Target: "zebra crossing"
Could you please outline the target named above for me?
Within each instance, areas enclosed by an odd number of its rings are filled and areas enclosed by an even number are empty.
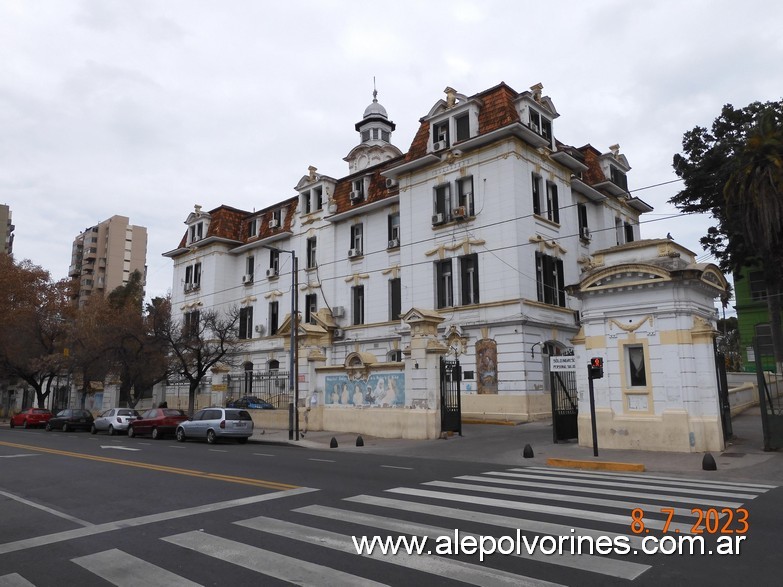
[[[385,554],[377,547],[372,553],[358,553],[354,538],[378,536],[424,536],[433,546],[447,536],[480,543],[483,537],[519,536],[580,537],[622,539],[634,550],[641,548],[644,535],[631,531],[632,510],[644,510],[645,532],[691,534],[694,530],[693,508],[738,509],[775,487],[771,485],[710,481],[640,474],[557,470],[541,467],[508,468],[424,482],[420,485],[392,487],[380,492],[348,496],[332,506],[316,503],[281,511],[281,517],[255,516],[230,523],[216,531],[192,530],[155,539],[173,562],[185,552],[223,566],[228,577],[232,567],[257,574],[262,585],[265,577],[299,585],[338,586],[371,586],[388,584],[394,567],[416,585],[432,577],[451,578],[463,583],[490,586],[513,585],[545,586],[561,584],[582,584],[587,577],[599,583],[611,580],[631,583],[645,576],[659,559],[649,556],[607,556],[600,554],[546,554],[539,550],[518,549],[507,556],[443,556],[434,552]],[[70,559],[71,564],[113,585],[157,584],[182,587],[200,585],[198,568],[165,568],[116,547]],[[0,574],[0,587],[31,586],[35,584],[18,573]],[[297,544],[296,557],[274,549],[283,541]],[[323,556],[311,557],[313,551],[336,553],[325,565]]]

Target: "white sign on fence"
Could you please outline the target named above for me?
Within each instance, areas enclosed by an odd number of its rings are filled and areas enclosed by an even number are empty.
[[[576,371],[576,356],[550,356],[550,371]]]

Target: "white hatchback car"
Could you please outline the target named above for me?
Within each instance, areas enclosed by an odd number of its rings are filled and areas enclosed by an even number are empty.
[[[206,439],[208,443],[213,444],[220,438],[234,438],[243,445],[253,433],[254,425],[252,418],[247,410],[242,409],[215,407],[210,407],[196,412],[193,417],[180,423],[176,430],[176,439],[180,442],[184,442],[188,439]]]
[[[113,435],[119,432],[127,432],[129,424],[141,416],[136,410],[127,408],[113,408],[105,411],[95,418],[91,428],[91,433],[95,434],[100,431],[107,431],[109,435]]]

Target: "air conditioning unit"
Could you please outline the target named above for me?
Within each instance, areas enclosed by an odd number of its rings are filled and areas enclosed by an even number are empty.
[[[443,223],[444,221],[444,214],[442,213],[437,213],[432,216],[432,224],[434,225],[438,225]]]
[[[463,219],[467,217],[467,211],[465,206],[460,206],[458,207],[453,209],[452,212],[452,217],[456,219]]]
[[[433,151],[437,152],[443,150],[447,148],[447,142],[444,140],[440,140],[442,141],[438,141],[434,142],[433,147]]]
[[[270,218],[268,225],[269,229],[274,229],[279,227],[279,222],[276,218],[272,218],[271,220]]]
[[[398,186],[398,181],[395,179],[391,178],[387,178],[386,181],[386,188],[393,188],[397,186]]]
[[[277,277],[278,273],[277,269],[273,268],[268,268],[266,271],[266,277],[269,278]]]
[[[350,198],[351,202],[357,202],[362,200],[363,199],[363,195],[361,191],[355,190],[350,192]]]
[[[333,339],[338,340],[345,338],[344,337],[344,330],[340,328],[337,328],[333,330]]]
[[[342,306],[336,306],[332,308],[332,316],[335,318],[339,318],[344,316],[344,307]]]
[[[351,258],[358,257],[356,256],[361,256],[362,253],[360,249],[356,248],[352,248],[354,249],[349,249],[348,253],[348,257]]]
[[[253,282],[253,275],[251,274],[247,274],[242,276],[242,283],[245,284],[252,284]]]
[[[259,334],[260,335],[264,335],[265,333],[265,327],[262,325],[256,325],[254,328],[255,332]]]
[[[386,248],[397,248],[400,246],[400,242],[398,238],[396,238],[388,241],[388,247]]]

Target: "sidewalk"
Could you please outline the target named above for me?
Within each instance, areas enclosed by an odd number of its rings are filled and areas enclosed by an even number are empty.
[[[310,431],[299,441],[289,440],[287,430],[257,430],[251,440],[260,443],[287,444],[304,448],[382,454],[401,457],[464,460],[514,466],[533,466],[581,468],[583,463],[598,469],[634,472],[640,470],[650,473],[665,473],[765,481],[783,484],[783,452],[763,452],[763,437],[759,408],[752,408],[734,417],[732,423],[734,435],[722,453],[711,453],[717,465],[717,471],[703,471],[704,453],[685,453],[631,450],[601,449],[599,444],[599,457],[594,457],[592,447],[580,447],[576,441],[553,443],[551,422],[533,422],[514,425],[480,424],[463,424],[463,436],[454,435],[444,440],[387,439],[362,435],[363,446],[356,446],[358,434],[326,431]],[[523,449],[529,444],[533,452],[533,458],[523,458]],[[333,438],[337,443],[337,448],[329,448]],[[556,465],[550,459],[562,459]]]

